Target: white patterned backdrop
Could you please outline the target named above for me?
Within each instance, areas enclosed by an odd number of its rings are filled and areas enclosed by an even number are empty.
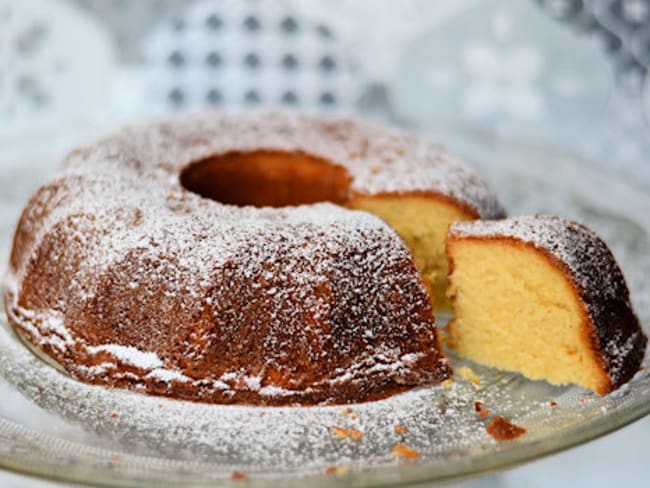
[[[287,0],[0,0],[0,164],[10,164],[43,148],[55,151],[128,120],[203,106],[287,105],[321,111],[359,112],[391,121],[428,128],[460,128],[494,136],[544,144],[572,151],[644,188],[650,185],[650,92],[646,78],[650,57],[650,0]]]

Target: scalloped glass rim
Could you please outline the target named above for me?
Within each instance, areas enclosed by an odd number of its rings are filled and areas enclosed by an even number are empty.
[[[650,413],[650,371],[646,368],[628,385],[611,395],[593,400],[594,405],[581,419],[549,433],[544,430],[535,431],[512,442],[495,444],[492,449],[481,448],[475,452],[450,452],[433,457],[425,455],[416,463],[387,463],[384,458],[377,463],[370,459],[350,460],[348,473],[326,477],[323,471],[267,469],[249,471],[248,486],[269,485],[302,486],[307,482],[316,486],[338,485],[342,482],[356,486],[378,486],[461,478],[504,468],[569,448],[616,430]],[[650,198],[620,181],[591,169],[572,155],[543,147],[488,138],[464,132],[449,132],[443,137],[453,148],[469,157],[497,189],[511,188],[514,194],[523,180],[531,188],[539,188],[544,195],[518,194],[519,201],[508,202],[518,210],[546,202],[554,197],[545,193],[550,189],[567,201],[553,204],[582,206],[589,212],[595,212],[631,225],[642,232],[644,245],[650,249],[650,216],[642,211],[650,207]],[[39,432],[0,416],[0,467],[52,479],[124,486],[176,483],[211,484],[230,481],[230,474],[237,466],[169,459],[100,448]],[[579,403],[580,389],[543,387],[544,394],[566,398],[569,406]],[[503,384],[534,384],[514,375],[498,375],[486,382],[497,390]],[[430,392],[406,393],[402,398],[424,399]],[[650,326],[647,313],[641,317],[646,332]],[[3,319],[2,336],[12,338]],[[0,183],[8,176],[0,169]],[[506,376],[506,383],[499,383],[497,376]],[[50,368],[32,356],[41,368]],[[633,299],[638,292],[631,284]],[[470,390],[461,390],[460,396],[467,395]],[[1,367],[0,372],[5,376],[8,369]],[[20,390],[29,397],[29,388]],[[125,391],[123,395],[137,395]],[[484,371],[485,379],[491,374]],[[436,395],[445,394],[442,389]]]

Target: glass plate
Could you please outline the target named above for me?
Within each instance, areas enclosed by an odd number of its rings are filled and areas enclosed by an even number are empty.
[[[650,370],[644,368],[628,385],[603,398],[576,387],[559,388],[450,358],[455,369],[468,364],[480,379],[478,384],[457,374],[451,386],[418,389],[381,401],[344,407],[273,408],[210,405],[165,399],[80,384],[28,350],[1,318],[0,333],[0,466],[54,479],[126,486],[176,483],[184,486],[233,482],[244,475],[250,485],[313,486],[346,484],[372,486],[457,478],[506,467],[588,441],[634,421],[650,412]],[[475,134],[446,133],[444,139],[476,165],[502,197],[511,214],[542,212],[558,213],[586,222],[607,239],[624,270],[636,309],[647,332],[650,327],[650,198],[610,176],[594,172],[573,157],[540,147],[488,139]],[[52,165],[29,164],[0,169],[0,216],[1,262],[6,263],[13,227],[29,194],[54,171]],[[528,432],[514,441],[498,442],[486,433],[487,420],[476,416],[474,402],[481,400],[492,414],[505,416]],[[421,453],[416,460],[391,455],[396,444],[403,444]],[[363,434],[359,439],[338,437],[332,428],[355,429]],[[396,433],[395,426],[406,427],[408,433]]]

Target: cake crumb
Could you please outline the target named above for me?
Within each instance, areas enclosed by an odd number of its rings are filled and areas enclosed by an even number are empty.
[[[352,428],[348,429],[336,426],[332,428],[332,434],[340,438],[350,438],[356,440],[358,440],[362,438],[364,434],[360,431]]]
[[[556,403],[558,402],[552,401],[550,403],[551,408],[552,407],[557,407],[558,404]]]
[[[325,473],[327,475],[343,475],[347,474],[350,470],[349,466],[340,466],[330,465],[326,468]]]
[[[510,420],[500,416],[494,416],[486,428],[487,432],[495,439],[499,441],[512,440],[526,433],[526,429],[513,424]]]
[[[341,415],[345,416],[350,415],[353,411],[353,409],[349,407],[346,407],[348,408],[344,408],[341,412]]]
[[[475,385],[480,384],[480,379],[478,375],[470,368],[466,366],[463,366],[456,369],[456,373],[463,379],[470,382]]]
[[[112,461],[117,463],[121,462],[122,458],[122,456],[118,454],[116,454],[111,457],[111,459]]]
[[[440,383],[445,388],[450,388],[453,382],[453,379],[451,378],[449,378]]]
[[[111,411],[110,417],[112,418],[116,418],[120,415],[117,412],[113,411],[112,413]]]
[[[489,411],[485,405],[480,401],[474,401],[474,406],[476,413],[479,418],[485,418],[485,417],[489,416]]]
[[[398,444],[393,447],[392,453],[391,451],[391,456],[396,457],[407,459],[416,459],[420,457],[420,452],[407,446],[404,444]]]
[[[247,478],[246,474],[243,472],[237,471],[233,471],[231,475],[231,479],[234,480],[243,480]]]
[[[401,425],[395,425],[394,428],[394,432],[398,434],[407,434],[409,429]]]

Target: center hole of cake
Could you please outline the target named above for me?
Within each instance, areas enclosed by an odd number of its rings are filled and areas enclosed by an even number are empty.
[[[268,206],[275,207],[291,206],[321,202],[330,202],[344,205],[348,199],[351,178],[345,168],[320,158],[300,152],[289,152],[266,150],[250,152],[232,152],[191,163],[182,172],[180,176],[181,184],[188,190],[221,203],[242,206],[250,205],[260,207]]]

